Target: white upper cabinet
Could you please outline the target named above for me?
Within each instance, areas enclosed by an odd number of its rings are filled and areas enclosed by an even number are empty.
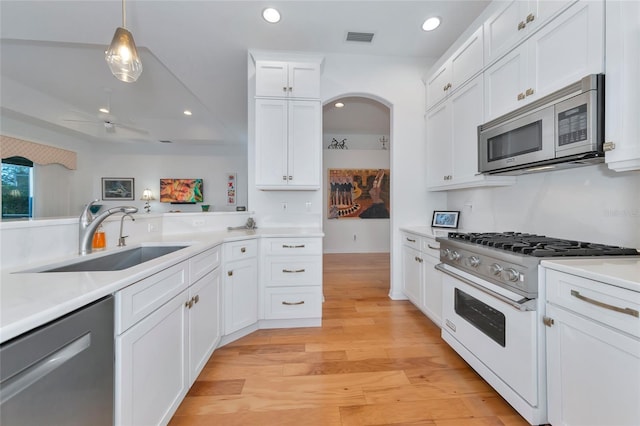
[[[483,32],[481,26],[439,69],[428,78],[427,85],[427,107],[429,108],[434,105],[459,88],[467,81],[477,73],[481,71],[483,67]]]
[[[507,53],[515,46],[524,40],[565,7],[577,0],[512,0],[494,13],[484,24],[484,40],[485,46],[484,55],[485,63],[489,64]]]
[[[575,4],[541,28],[522,44],[502,57],[485,71],[485,106],[486,122],[491,120],[575,82],[587,75],[604,71],[604,3],[600,1],[582,1]]]
[[[611,142],[613,149],[605,153],[605,160],[609,168],[618,171],[640,170],[640,104],[638,97],[640,90],[640,1],[607,1],[606,6],[606,67],[605,130],[605,142]]]
[[[256,97],[263,97],[298,98],[309,99],[320,99],[320,63],[315,63],[272,61],[256,60]]]

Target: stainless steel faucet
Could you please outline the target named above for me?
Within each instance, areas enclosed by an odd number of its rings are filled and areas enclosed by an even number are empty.
[[[126,244],[125,239],[129,236],[123,236],[123,224],[124,220],[126,217],[130,217],[132,221],[136,221],[135,220],[131,213],[125,213],[121,218],[120,228],[120,232],[118,242],[118,247],[122,247],[127,245]]]
[[[104,220],[111,215],[118,213],[130,214],[138,212],[138,208],[131,206],[120,206],[109,209],[103,212],[94,218],[90,211],[90,207],[99,200],[95,200],[87,204],[84,209],[79,218],[79,255],[85,255],[92,252],[92,241],[95,232]]]

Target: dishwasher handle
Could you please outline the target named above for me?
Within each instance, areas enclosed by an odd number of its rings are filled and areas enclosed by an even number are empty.
[[[5,380],[0,388],[0,406],[24,390],[74,357],[90,347],[91,343],[91,333],[88,332],[37,362]]]

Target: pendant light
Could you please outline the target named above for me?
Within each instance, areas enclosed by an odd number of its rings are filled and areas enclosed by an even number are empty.
[[[125,0],[122,0],[122,27],[117,28],[110,46],[105,53],[105,58],[113,75],[118,79],[124,82],[135,82],[141,74],[143,69],[141,60],[138,54],[132,34],[125,28],[126,24],[125,17]]]

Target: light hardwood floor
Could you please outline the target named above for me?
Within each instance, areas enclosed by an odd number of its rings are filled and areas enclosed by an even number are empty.
[[[259,331],[216,350],[169,425],[292,425],[436,425],[440,426],[523,425],[528,424],[440,338],[440,330],[409,302],[389,300],[389,256],[385,254],[325,254],[323,327]]]

